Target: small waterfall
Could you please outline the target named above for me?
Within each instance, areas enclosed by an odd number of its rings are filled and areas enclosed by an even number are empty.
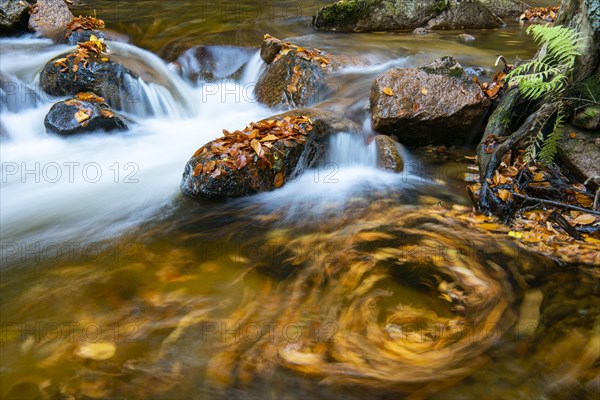
[[[373,167],[377,166],[377,154],[375,142],[365,143],[365,136],[351,133],[339,133],[331,138],[327,160],[331,163],[334,163],[342,167],[362,166]]]
[[[137,79],[129,78],[126,84],[129,90],[122,94],[119,104],[123,105],[124,111],[140,116],[173,117],[190,117],[198,113],[194,94],[190,87],[170,69],[164,61],[152,53],[129,44],[118,42],[109,42],[108,47],[111,55],[114,60],[121,63],[140,77]]]
[[[250,59],[246,65],[243,72],[242,76],[240,80],[240,84],[244,86],[249,85],[255,85],[258,80],[266,68],[266,64],[260,56],[260,51],[257,51]]]

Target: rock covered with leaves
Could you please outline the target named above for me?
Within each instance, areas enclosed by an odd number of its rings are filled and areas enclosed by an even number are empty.
[[[331,62],[330,58],[322,50],[306,48],[265,35],[265,39],[261,47],[261,56],[269,65],[256,83],[255,92],[257,100],[273,108],[295,108],[307,106],[319,102],[330,94],[333,90],[326,83],[325,74]]]
[[[299,109],[282,114],[254,123],[249,124],[245,129],[232,132],[222,131],[225,135],[206,144],[196,151],[185,167],[181,187],[182,191],[191,197],[212,199],[233,198],[276,189],[300,174],[304,168],[316,167],[324,157],[329,136],[334,133],[358,131],[358,126],[353,122],[328,111],[312,109]]]
[[[46,116],[44,122],[47,132],[61,136],[69,136],[99,131],[127,130],[127,125],[125,120],[105,103],[103,98],[97,96],[92,93],[78,93],[74,98],[62,101],[54,104]]]
[[[431,144],[442,145],[458,145],[468,143],[473,133],[486,116],[491,102],[480,87],[465,72],[461,65],[452,57],[443,57],[424,67],[404,69],[397,68],[389,70],[378,77],[373,84],[370,97],[373,128],[378,132],[390,135],[395,134],[401,143],[416,146]]]
[[[131,89],[127,83],[128,75],[134,78],[134,74],[121,64],[111,61],[105,52],[106,48],[104,40],[92,35],[89,41],[80,43],[74,52],[62,55],[46,64],[40,75],[40,83],[43,90],[47,93],[54,96],[65,96],[74,95],[80,92],[92,92],[104,97],[111,106],[121,109],[121,103]]]

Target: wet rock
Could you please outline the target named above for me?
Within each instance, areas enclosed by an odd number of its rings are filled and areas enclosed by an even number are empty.
[[[54,104],[46,116],[44,122],[46,129],[49,134],[55,134],[61,136],[70,136],[100,131],[127,130],[127,125],[125,120],[105,103],[94,101],[85,101],[74,98]]]
[[[236,79],[240,77],[244,67],[255,53],[257,49],[244,47],[228,46],[198,46],[189,49],[176,60],[176,63],[179,67],[183,77],[191,82],[204,81],[210,81],[226,79]]]
[[[299,47],[287,42],[280,42],[282,46],[257,82],[254,91],[257,100],[273,108],[290,109],[311,105],[322,101],[334,91],[326,84],[326,72],[333,68],[329,57],[319,50]],[[272,38],[266,38],[264,42],[274,43],[277,39]],[[273,54],[269,53],[267,58],[271,59]],[[270,47],[275,45],[268,44],[264,47]]]
[[[477,0],[464,1],[454,0],[423,0],[415,2],[400,0],[343,0],[325,6],[319,10],[313,18],[313,25],[317,30],[346,32],[406,30],[426,26],[429,20],[434,20],[429,28],[438,29],[444,29],[454,27],[477,28],[484,28],[498,26],[497,17]]]
[[[500,19],[479,1],[461,1],[451,0],[450,6],[440,14],[428,22],[427,27],[432,30],[447,29],[461,29],[465,28],[478,29],[494,28],[503,24],[503,21]]]
[[[572,122],[574,126],[584,129],[598,132],[600,129],[600,107],[590,106],[578,111],[574,116]]]
[[[382,31],[408,29],[412,29],[423,26],[426,22],[437,15],[436,8],[440,0],[420,0],[418,8],[409,2],[398,0],[343,0],[325,6],[319,10],[313,18],[313,24],[316,29],[326,31],[352,32],[369,31]]]
[[[417,35],[422,35],[427,34],[432,32],[428,29],[424,27],[420,27],[415,29],[412,32],[412,34]]]
[[[68,71],[60,72],[63,67],[55,64],[55,60],[48,61],[40,75],[40,84],[45,93],[55,96],[72,96],[80,92],[93,92],[104,98],[113,108],[122,109],[122,104],[137,89],[132,84],[132,80],[138,77],[121,64],[110,60],[106,61],[96,58],[90,58],[85,67],[83,62],[79,62],[77,72],[73,72],[72,65]],[[56,59],[67,57],[65,53]]]
[[[0,4],[0,36],[10,35],[26,32],[28,31],[28,25],[30,4],[26,1],[22,0],[3,0]]]
[[[272,63],[276,57],[282,49],[283,45],[281,40],[273,37],[266,37],[262,43],[260,51],[260,55],[264,62],[268,64]]]
[[[531,7],[527,4],[518,0],[479,0],[482,4],[486,6],[489,10],[497,16],[501,18],[508,17],[517,17],[527,9]]]
[[[380,133],[397,136],[402,144],[409,146],[420,146],[429,144],[442,145],[463,145],[473,140],[474,133],[487,114],[490,102],[481,89],[465,72],[461,65],[451,57],[443,57],[424,67],[407,69],[392,69],[379,76],[373,83],[370,98],[373,128]]]
[[[221,199],[239,197],[261,192],[273,190],[302,173],[303,169],[316,167],[325,158],[329,136],[339,132],[357,132],[360,128],[353,122],[332,112],[314,109],[299,109],[267,118],[258,124],[268,121],[281,121],[288,117],[309,117],[310,123],[299,124],[306,132],[304,143],[280,139],[274,142],[271,149],[263,160],[254,155],[252,159],[247,160],[247,164],[239,169],[229,162],[221,162],[222,157],[214,155],[212,149],[213,141],[208,143],[198,150],[188,162],[184,170],[181,186],[183,193],[195,198]],[[220,171],[215,175],[216,169],[212,169],[207,173],[203,172],[206,166],[215,161],[219,162]],[[271,134],[282,135],[274,127]],[[233,149],[228,149],[232,153],[236,154]]]
[[[389,170],[395,172],[401,172],[404,168],[404,162],[400,150],[401,145],[389,136],[383,135],[376,135],[373,140],[375,141],[377,150],[377,164],[379,168]]]
[[[67,25],[74,17],[63,0],[38,0],[29,20],[29,29],[45,36],[52,37],[64,33]]]
[[[578,135],[573,139],[567,137],[559,142],[558,147],[558,155],[563,162],[575,176],[583,182],[590,178],[600,175],[600,139],[592,137],[583,132],[577,131],[572,127],[567,124],[565,132],[568,133],[575,131]]]

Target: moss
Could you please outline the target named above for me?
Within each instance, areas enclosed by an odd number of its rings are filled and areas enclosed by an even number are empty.
[[[585,81],[584,80],[583,86],[581,92],[581,97],[585,99],[591,100],[600,101],[600,73],[596,73],[590,77]]]
[[[367,15],[370,7],[381,2],[381,0],[342,0],[326,6],[321,9],[320,14],[323,25],[328,26],[332,26],[354,24],[361,18]]]
[[[464,71],[462,69],[458,68],[452,68],[450,69],[449,70],[449,75],[453,77],[460,77],[464,75]]]
[[[438,13],[438,15],[447,10],[450,8],[450,0],[439,0],[434,7],[434,10],[437,15]]]

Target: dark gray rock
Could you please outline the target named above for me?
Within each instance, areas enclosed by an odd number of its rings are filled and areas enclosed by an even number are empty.
[[[46,129],[49,134],[55,134],[61,136],[70,136],[84,134],[99,131],[103,131],[107,132],[117,130],[127,130],[127,125],[124,119],[104,103],[100,103],[93,101],[83,101],[75,99],[70,99],[54,104],[46,116],[44,122]],[[80,115],[86,114],[89,118],[80,122],[76,117],[77,112]]]
[[[22,0],[3,0],[0,4],[0,36],[10,35],[27,32],[28,30],[28,25],[30,4],[26,1]]]
[[[183,77],[187,80],[195,83],[200,80],[205,81],[212,81],[226,79],[235,79],[239,78],[245,66],[257,50],[253,48],[230,46],[198,46],[189,49],[175,61],[179,68]]]

